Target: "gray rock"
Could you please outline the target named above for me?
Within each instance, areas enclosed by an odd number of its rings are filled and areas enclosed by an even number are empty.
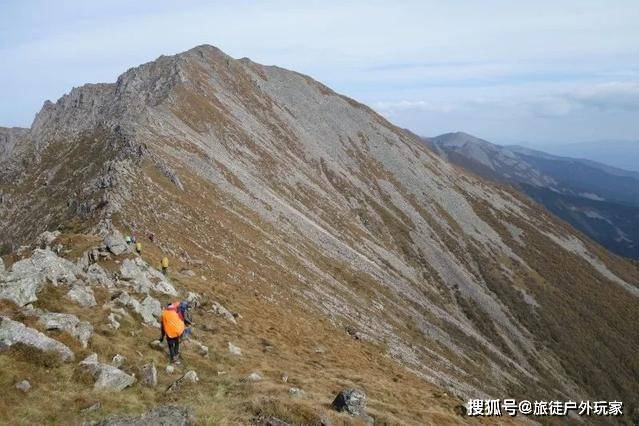
[[[111,312],[108,316],[107,318],[109,322],[108,325],[111,329],[115,330],[119,329],[119,328],[121,324],[119,323],[117,314]]]
[[[103,286],[109,288],[113,287],[114,283],[105,270],[97,263],[93,263],[87,267],[86,272],[87,278],[89,283],[91,284]]]
[[[97,305],[93,292],[90,287],[78,284],[74,284],[66,295],[67,298],[74,301],[83,307],[92,307]]]
[[[3,275],[6,271],[3,259],[0,256],[0,275]]]
[[[189,291],[185,300],[192,308],[197,308],[201,303],[201,297],[198,293],[190,291]]]
[[[81,321],[75,316],[71,314],[57,313],[46,313],[35,313],[39,318],[39,322],[48,330],[59,330],[64,331],[77,338],[80,342],[83,348],[86,348],[89,340],[93,333],[93,328],[89,322]]]
[[[253,382],[262,380],[262,376],[258,373],[257,372],[253,372],[247,376],[246,379],[247,381],[251,381]]]
[[[118,368],[122,366],[126,360],[127,358],[124,356],[120,354],[117,354],[112,358],[111,365],[114,367]]]
[[[40,246],[41,247],[49,247],[55,240],[55,239],[59,237],[61,233],[57,230],[52,232],[46,231],[42,233],[37,237],[36,241],[36,245]]]
[[[144,364],[140,369],[140,380],[142,384],[149,387],[153,387],[157,386],[157,371],[156,367],[154,363]]]
[[[195,424],[195,420],[193,415],[189,408],[169,405],[167,406],[160,406],[155,408],[141,416],[123,416],[111,415],[96,424],[96,426],[185,426]]]
[[[25,379],[21,381],[16,384],[16,389],[17,389],[25,393],[29,391],[31,389],[31,385],[29,381]]]
[[[199,379],[195,371],[191,370],[175,381],[167,388],[166,392],[171,393],[179,391],[184,385],[191,383],[191,384],[196,383],[200,380]]]
[[[154,327],[159,327],[159,322],[156,320],[160,317],[162,308],[160,302],[149,295],[141,302],[138,301],[126,292],[122,292],[115,300],[116,302],[123,306],[127,307],[142,317],[144,323]]]
[[[74,283],[77,279],[76,275],[77,269],[74,263],[59,257],[49,249],[36,249],[30,258],[21,260],[13,264],[10,271],[0,276],[0,299],[8,299],[21,306],[37,301],[37,294],[47,280],[56,285],[62,282],[67,283]]]
[[[130,386],[136,382],[135,377],[129,375],[117,368],[107,364],[99,363],[98,360],[97,354],[94,353],[80,362],[80,366],[90,371],[95,381],[94,386],[94,390],[111,390],[120,391]]]
[[[137,313],[142,317],[144,322],[150,325],[159,327],[159,324],[157,320],[160,317],[162,309],[161,305],[159,301],[148,295],[140,304]]]
[[[160,280],[160,281],[156,283],[153,287],[153,288],[156,292],[172,296],[178,296],[178,292],[177,291],[173,286],[172,284],[165,280]]]
[[[211,312],[217,315],[222,316],[232,323],[235,324],[237,323],[235,318],[231,312],[219,303],[215,301],[213,302],[212,303]]]
[[[51,351],[56,352],[63,361],[74,360],[74,354],[67,346],[57,341],[34,329],[27,327],[23,324],[12,320],[6,317],[0,316],[0,340],[5,347],[9,347],[17,343],[20,343],[33,348],[44,351]]]
[[[157,270],[151,267],[142,259],[138,257],[134,259],[125,259],[122,263],[120,270],[122,278],[130,282],[133,288],[138,292],[147,294],[150,290],[173,296],[178,296],[177,292],[171,283],[167,281],[165,276]]]
[[[209,350],[208,346],[202,344],[202,343],[198,341],[193,339],[189,339],[189,341],[196,349],[199,354],[207,358],[209,354]]]
[[[305,396],[305,391],[296,387],[291,387],[288,392],[292,397],[297,397],[301,398],[301,397]]]
[[[356,389],[351,388],[340,391],[330,406],[338,412],[345,412],[353,416],[365,416],[366,401],[366,397],[364,393]]]
[[[93,333],[93,326],[89,323],[85,321],[80,321],[76,327],[75,332],[72,334],[80,341],[82,348],[86,348],[91,337]]]
[[[117,229],[113,228],[104,238],[104,243],[108,250],[115,255],[119,255],[127,252],[128,248],[126,241],[122,235]]]
[[[228,344],[228,349],[231,354],[237,356],[241,356],[242,354],[241,349],[230,342]]]

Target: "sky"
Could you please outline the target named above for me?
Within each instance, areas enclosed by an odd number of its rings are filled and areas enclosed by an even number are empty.
[[[497,143],[521,143],[532,145],[600,140],[639,140],[639,1],[564,1],[360,1],[279,1],[111,0],[107,1],[61,0],[0,0],[0,125],[28,127],[46,99],[55,100],[72,88],[86,83],[111,82],[129,68],[154,59],[163,54],[173,54],[201,44],[213,44],[235,58],[248,57],[260,63],[277,65],[307,74],[340,92],[369,105],[394,123],[427,137],[451,131],[464,131]]]

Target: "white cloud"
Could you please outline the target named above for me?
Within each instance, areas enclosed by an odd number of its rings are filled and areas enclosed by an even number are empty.
[[[606,111],[617,111],[621,110],[634,111],[639,110],[639,82],[609,82],[611,83],[601,84],[593,87],[585,88],[567,96],[570,101],[585,107],[592,107]]]

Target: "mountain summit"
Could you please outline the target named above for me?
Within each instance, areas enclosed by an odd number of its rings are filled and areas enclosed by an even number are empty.
[[[12,131],[0,149],[0,221],[4,224],[0,240],[9,252],[33,241],[42,231],[60,229],[71,241],[112,227],[137,235],[155,235],[142,257],[168,254],[178,269],[196,268],[203,281],[185,281],[177,289],[224,296],[243,309],[245,345],[265,346],[258,365],[275,372],[284,361],[297,372],[318,375],[323,381],[308,384],[316,394],[330,395],[334,387],[346,382],[366,388],[373,410],[395,413],[398,422],[420,424],[433,420],[433,413],[385,393],[378,384],[400,394],[409,386],[418,396],[435,385],[461,398],[492,396],[497,398],[621,400],[630,407],[639,405],[639,329],[635,326],[639,307],[639,268],[594,244],[522,196],[451,166],[425,147],[420,139],[394,126],[367,107],[299,73],[232,58],[212,46],[202,46],[127,70],[114,84],[93,84],[76,88],[55,103],[47,102],[29,130]],[[316,358],[308,348],[345,338],[355,340],[349,356]],[[392,377],[373,369],[384,364],[387,355],[402,372]],[[347,359],[359,360],[336,377],[323,374]],[[452,405],[438,407],[454,416]]]

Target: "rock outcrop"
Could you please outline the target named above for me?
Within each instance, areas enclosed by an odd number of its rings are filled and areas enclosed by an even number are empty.
[[[57,353],[61,360],[65,361],[74,360],[74,353],[65,345],[34,329],[28,327],[21,323],[12,320],[4,316],[0,316],[0,347],[10,347],[18,343],[22,344],[28,347],[43,351],[49,351]]]
[[[59,330],[64,331],[77,338],[81,344],[83,348],[86,348],[93,333],[93,327],[88,321],[81,321],[74,315],[70,314],[58,313],[42,312],[38,310],[33,310],[33,313],[26,311],[30,314],[38,316],[40,323],[48,330]]]
[[[331,405],[336,411],[345,412],[353,416],[364,416],[366,407],[366,397],[364,393],[356,389],[345,389],[338,393]]]
[[[98,357],[95,353],[80,362],[80,367],[85,369],[90,372],[95,381],[94,385],[94,389],[99,390],[107,390],[120,391],[134,384],[136,382],[136,378],[111,365],[98,362]]]
[[[62,283],[73,283],[77,281],[76,275],[78,271],[75,264],[59,256],[49,249],[36,249],[29,258],[17,261],[12,265],[11,269],[0,276],[0,299],[8,299],[21,306],[37,301],[37,293],[46,282],[50,282],[55,285]]]

